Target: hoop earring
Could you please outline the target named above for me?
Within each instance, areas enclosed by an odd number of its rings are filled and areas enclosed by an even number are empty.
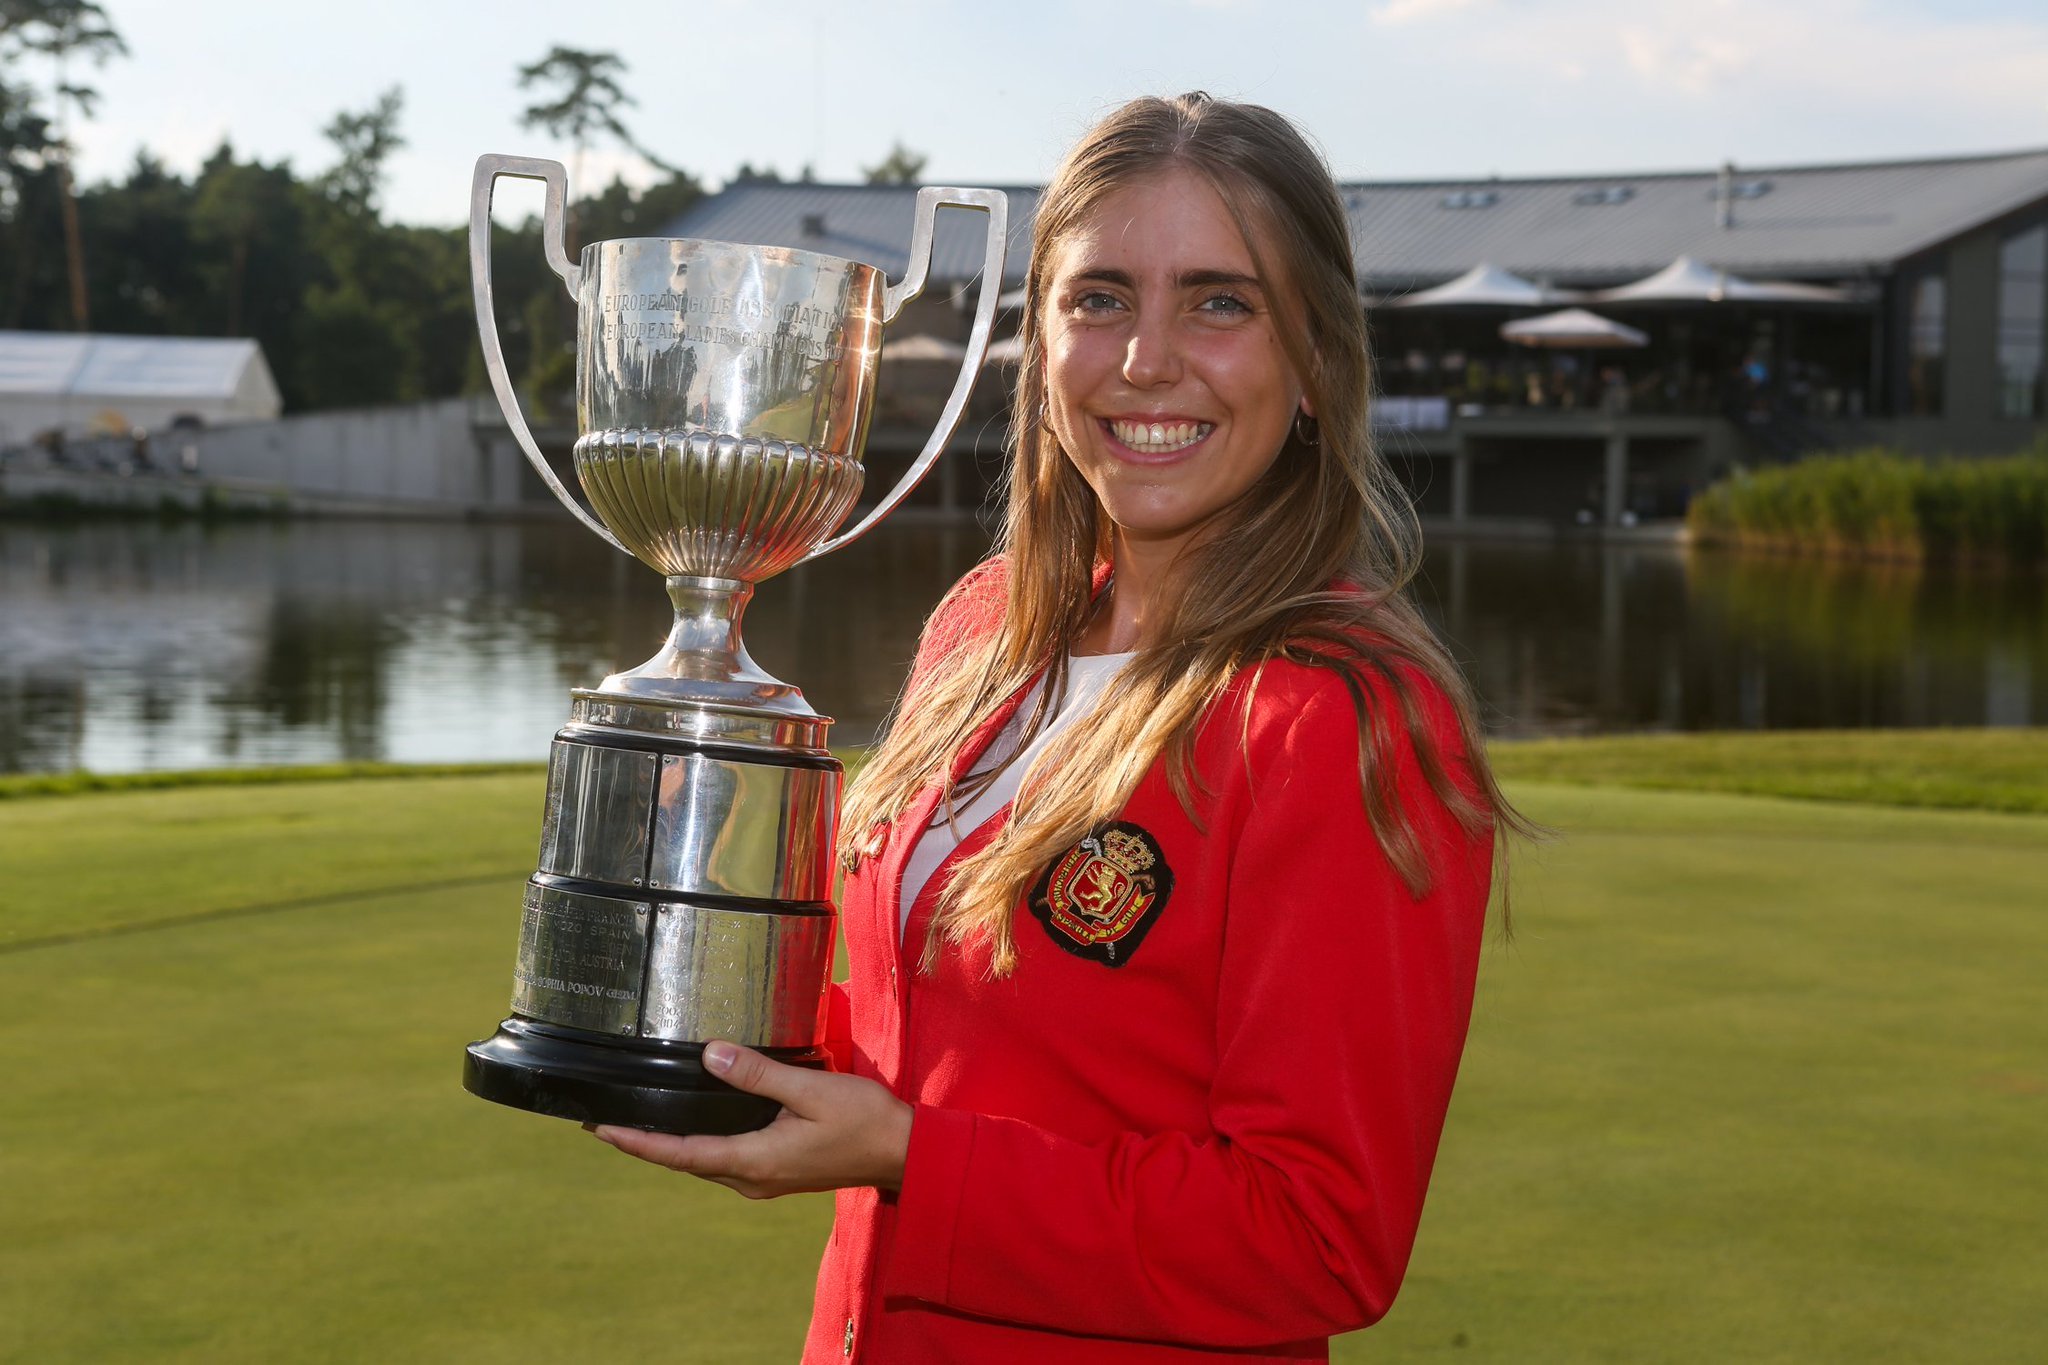
[[[1297,440],[1305,446],[1314,447],[1320,445],[1320,435],[1319,426],[1314,418],[1305,412],[1298,411],[1293,423],[1293,432]]]

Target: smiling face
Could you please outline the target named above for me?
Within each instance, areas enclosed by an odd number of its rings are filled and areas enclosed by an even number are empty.
[[[1175,166],[1108,194],[1051,252],[1043,330],[1049,426],[1113,522],[1118,553],[1174,553],[1271,468],[1303,403],[1303,387],[1280,339],[1276,301],[1261,287],[1251,249],[1218,192],[1198,174]],[[1260,255],[1270,262],[1278,256],[1262,240]]]

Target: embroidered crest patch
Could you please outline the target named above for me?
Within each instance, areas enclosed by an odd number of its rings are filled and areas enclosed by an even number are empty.
[[[1170,895],[1174,879],[1153,836],[1133,823],[1118,821],[1089,836],[1061,856],[1034,886],[1027,902],[1058,945],[1072,953],[1115,967],[1123,966],[1138,947]]]

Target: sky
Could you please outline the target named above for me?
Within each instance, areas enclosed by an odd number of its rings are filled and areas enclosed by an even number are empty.
[[[855,181],[897,141],[926,156],[929,183],[1042,183],[1063,151],[1094,119],[1131,95],[1197,89],[1274,106],[1305,127],[1342,180],[1446,178],[1826,163],[2048,147],[2048,0],[1103,0],[874,0],[635,0],[371,0],[299,6],[268,0],[101,0],[130,51],[98,70],[73,71],[103,92],[95,119],[74,131],[85,181],[121,176],[143,147],[187,173],[226,138],[239,153],[314,173],[334,160],[320,129],[337,111],[366,109],[390,85],[403,88],[405,148],[393,157],[383,198],[388,218],[435,225],[463,222],[473,159],[491,151],[573,160],[575,150],[519,123],[537,93],[519,90],[515,71],[557,45],[615,52],[627,62],[628,125],[643,144],[715,185],[744,163]],[[593,191],[615,174],[645,184],[652,171],[629,152],[600,143],[583,157],[581,181]]]

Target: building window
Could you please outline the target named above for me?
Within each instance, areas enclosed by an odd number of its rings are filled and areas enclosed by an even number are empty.
[[[1939,273],[1920,276],[1912,285],[1907,378],[1908,412],[1913,415],[1939,415],[1943,409],[1947,314],[1945,276]]]
[[[1440,206],[1447,209],[1473,209],[1490,207],[1499,201],[1497,192],[1490,189],[1455,190],[1445,194],[1440,200]]]
[[[2048,226],[2038,226],[2006,238],[2000,249],[1997,327],[1998,414],[2003,417],[2034,418],[2043,415],[2044,343],[2048,343]]]

